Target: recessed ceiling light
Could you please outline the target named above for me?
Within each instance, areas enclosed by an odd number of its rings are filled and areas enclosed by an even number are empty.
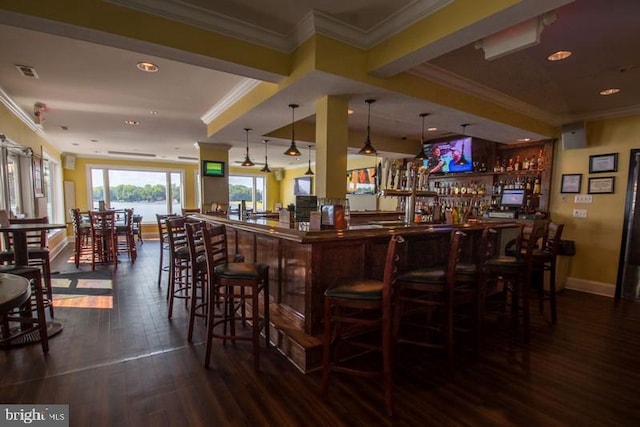
[[[528,142],[532,140],[529,138],[520,138],[516,140],[519,142]]]
[[[350,115],[354,114],[354,110],[352,109],[348,109],[348,115]]]
[[[433,132],[438,130],[438,128],[434,127],[430,127],[426,129],[428,130],[426,131]]]
[[[572,51],[561,51],[563,50],[553,53],[546,58],[550,61],[557,61],[565,59],[572,55]]]
[[[619,88],[608,88],[610,89],[606,89],[599,92],[600,94],[601,95],[606,96],[615,94],[621,91],[620,90]]]
[[[153,110],[149,112],[151,113],[149,114],[153,115],[157,115],[158,113],[158,111]]]
[[[68,131],[68,127],[63,125],[61,125],[60,128],[65,131]]]
[[[139,125],[139,122],[134,120],[125,120],[125,124],[129,125],[133,125],[134,126]]]
[[[96,143],[100,141],[96,139],[92,139],[91,138],[90,142]]]
[[[137,68],[142,71],[146,72],[153,73],[158,71],[158,66],[152,63],[148,62],[140,62],[137,64]]]

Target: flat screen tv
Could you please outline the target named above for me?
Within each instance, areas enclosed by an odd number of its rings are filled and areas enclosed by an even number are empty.
[[[308,176],[306,177],[300,177],[294,179],[294,195],[299,196],[312,195],[312,177]]]
[[[202,175],[209,177],[225,177],[225,163],[221,161],[203,160],[202,163]]]
[[[428,157],[424,160],[424,164],[431,173],[450,173],[473,172],[472,153],[472,137],[462,137],[460,138],[446,141],[425,143],[424,148]]]
[[[349,170],[347,172],[347,194],[376,194],[376,167],[371,167],[369,168],[364,168]]]
[[[501,201],[501,206],[509,208],[519,208],[523,206],[525,199],[525,189],[504,189],[502,194]]]

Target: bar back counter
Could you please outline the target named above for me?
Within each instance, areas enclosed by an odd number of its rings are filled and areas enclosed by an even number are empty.
[[[407,241],[405,259],[406,267],[433,266],[443,262],[447,255],[451,225],[402,225],[397,223],[390,225],[370,224],[354,225],[342,230],[308,230],[308,223],[297,223],[292,227],[283,226],[278,221],[260,218],[243,220],[204,215],[194,215],[205,221],[226,226],[228,238],[229,251],[244,255],[246,262],[258,262],[268,264],[270,268],[270,331],[273,344],[299,369],[305,373],[320,368],[322,351],[321,336],[323,329],[322,320],[324,291],[338,279],[347,278],[372,278],[381,280],[388,243],[392,235],[401,234]],[[507,221],[499,222],[492,221],[457,225],[469,235],[463,256],[466,260],[473,261],[481,230],[488,225],[501,230],[518,228],[519,224]]]

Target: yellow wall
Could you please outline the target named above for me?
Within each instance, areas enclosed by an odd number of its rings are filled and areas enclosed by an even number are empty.
[[[624,209],[629,168],[630,149],[640,148],[640,116],[632,116],[591,122],[587,123],[587,148],[563,150],[559,141],[556,150],[551,199],[551,217],[554,222],[565,223],[563,238],[576,241],[576,255],[570,261],[569,278],[582,286],[596,285],[603,289],[607,288],[612,293],[615,286],[623,227]],[[593,204],[574,204],[574,194],[560,194],[561,175],[577,173],[582,174],[582,183],[581,194],[588,194],[588,177],[615,176],[615,193],[593,195]],[[589,156],[618,152],[618,171],[614,173],[589,174]],[[587,219],[573,218],[573,209],[587,209]]]

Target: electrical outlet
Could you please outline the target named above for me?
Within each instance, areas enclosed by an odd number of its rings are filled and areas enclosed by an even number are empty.
[[[580,218],[587,218],[587,210],[585,209],[574,209],[573,212],[573,217]]]
[[[580,204],[588,204],[592,203],[592,195],[576,195],[574,201],[575,203]]]

